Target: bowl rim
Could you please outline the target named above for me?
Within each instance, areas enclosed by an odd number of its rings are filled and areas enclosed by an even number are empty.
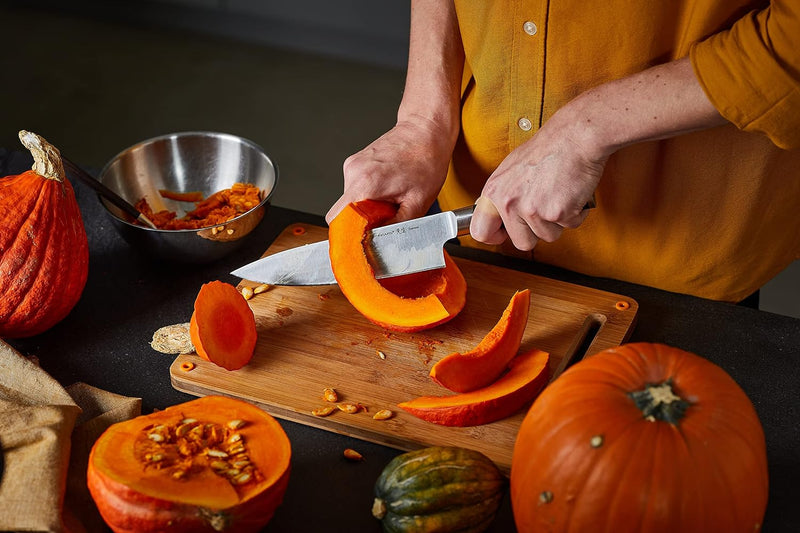
[[[225,222],[229,223],[249,215],[267,204],[270,200],[278,184],[279,178],[279,168],[277,164],[261,146],[250,139],[230,133],[199,130],[192,130],[159,135],[138,142],[120,151],[106,162],[98,176],[98,180],[102,182],[102,178],[111,165],[123,155],[145,145],[166,139],[177,137],[184,137],[199,136],[219,138],[231,138],[250,146],[262,154],[271,165],[274,171],[274,181],[271,189],[257,205]],[[189,229],[168,229],[154,228],[132,223],[118,216],[110,210],[105,199],[98,193],[98,198],[105,211],[119,222],[131,227],[151,232],[172,234],[185,233],[195,233],[213,228],[221,224],[217,224]]]

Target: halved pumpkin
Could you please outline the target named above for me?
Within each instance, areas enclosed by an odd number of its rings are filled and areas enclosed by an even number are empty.
[[[276,420],[259,408],[246,402],[219,396],[208,396],[113,425],[101,435],[91,450],[87,475],[88,488],[104,520],[116,533],[167,531],[171,532],[258,531],[270,520],[283,497],[289,480],[291,450],[288,438]]]
[[[449,396],[423,396],[410,401],[397,404],[400,408],[419,418],[434,423],[447,426],[471,426],[485,424],[506,418],[519,410],[529,402],[533,400],[546,384],[549,376],[548,367],[549,353],[534,349],[514,357],[509,365],[509,372],[487,387],[467,393]]]
[[[372,322],[389,330],[411,332],[427,329],[451,320],[462,310],[466,301],[466,282],[460,270],[445,251],[445,268],[376,281],[373,268],[368,259],[365,247],[371,229],[381,225],[392,218],[396,212],[396,206],[386,202],[365,200],[346,206],[329,225],[329,243],[331,266],[342,293],[359,312]]]
[[[475,348],[467,352],[450,354],[434,365],[430,372],[431,378],[441,385],[455,392],[467,392],[487,386],[498,378],[518,352],[527,323],[530,304],[530,290],[524,289],[515,293],[497,323]]]

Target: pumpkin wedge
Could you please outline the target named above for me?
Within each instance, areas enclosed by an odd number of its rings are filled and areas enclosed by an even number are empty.
[[[329,225],[329,246],[332,271],[343,294],[356,309],[370,321],[386,329],[404,332],[413,332],[431,328],[450,320],[462,310],[466,301],[466,281],[457,266],[445,251],[445,268],[376,281],[373,268],[369,262],[365,245],[371,229],[381,225],[395,216],[397,208],[392,203],[370,200],[364,200],[346,206]]]
[[[549,353],[534,349],[514,357],[509,365],[509,371],[503,376],[487,387],[462,394],[447,396],[423,396],[410,401],[397,404],[400,408],[419,418],[434,423],[447,426],[471,426],[485,424],[508,417],[533,400],[546,384],[549,376],[548,366]]]
[[[433,366],[430,372],[431,378],[441,385],[455,392],[467,392],[487,386],[498,378],[518,352],[527,323],[530,304],[530,290],[524,289],[515,293],[495,326],[474,349],[463,353],[454,353],[445,357]]]
[[[256,532],[267,524],[282,501],[289,479],[291,452],[290,443],[280,424],[266,412],[247,402],[219,396],[208,396],[113,425],[100,436],[91,450],[87,472],[88,488],[102,517],[115,533],[150,532]]]
[[[246,300],[232,285],[219,281],[213,281],[203,285],[196,298],[190,322],[190,338],[199,356],[228,370],[236,370],[248,363],[252,357],[257,339],[257,333],[254,315]]]

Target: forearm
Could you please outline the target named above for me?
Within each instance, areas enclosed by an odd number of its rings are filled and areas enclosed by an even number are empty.
[[[637,74],[601,85],[580,95],[552,117],[556,126],[560,123],[571,124],[572,137],[588,158],[597,161],[603,160],[621,148],[640,142],[669,138],[685,133],[706,129],[727,123],[708,100],[695,76],[688,58],[653,67]]]
[[[424,124],[426,128],[430,128],[452,150],[460,127],[460,86],[464,60],[464,53],[452,0],[412,0],[411,23],[408,69],[403,97],[398,112],[398,122],[411,121]]]

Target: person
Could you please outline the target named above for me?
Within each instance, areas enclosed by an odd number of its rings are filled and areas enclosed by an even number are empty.
[[[591,275],[612,278],[722,301],[739,302],[800,256],[800,174],[800,3],[795,0],[675,0],[671,2],[484,0],[412,0],[408,70],[395,126],[343,163],[344,191],[325,216],[328,223],[347,203],[370,197],[398,204],[398,221],[423,215],[436,200],[444,211],[477,203],[466,245],[483,246]],[[583,209],[594,196],[597,209]]]

